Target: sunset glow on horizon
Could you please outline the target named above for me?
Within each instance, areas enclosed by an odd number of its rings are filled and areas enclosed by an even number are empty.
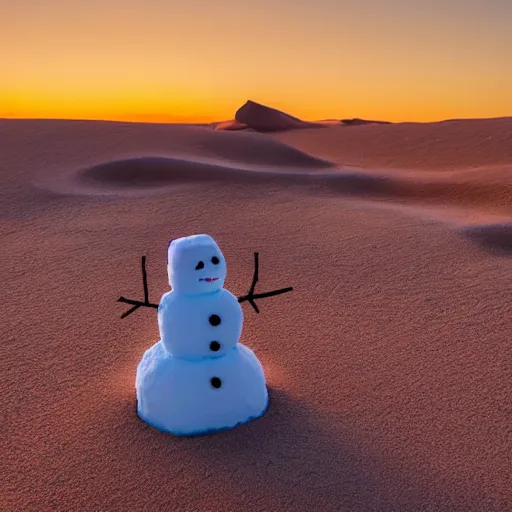
[[[94,0],[84,3],[77,0],[19,0],[0,7],[0,47],[8,50],[1,53],[0,117],[90,119],[156,122],[207,122],[232,119],[236,110],[249,99],[274,107],[307,120],[356,117],[394,121],[430,121],[455,118],[512,116],[512,0],[430,0],[426,3],[401,0],[263,0],[256,2],[191,0],[187,2],[168,0]]]

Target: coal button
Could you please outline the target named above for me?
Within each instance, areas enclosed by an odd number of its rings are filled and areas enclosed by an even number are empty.
[[[212,341],[210,344],[210,350],[215,352],[220,350],[221,347],[219,342],[215,341]]]
[[[220,388],[222,384],[221,379],[217,377],[213,377],[210,382],[211,382],[212,387],[216,389]]]
[[[209,317],[209,321],[212,326],[217,326],[221,323],[221,319],[218,315],[214,314]]]

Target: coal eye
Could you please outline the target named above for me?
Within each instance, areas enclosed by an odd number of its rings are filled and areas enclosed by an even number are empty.
[[[204,263],[201,261],[199,261],[195,268],[197,270],[203,269],[204,267]]]
[[[212,263],[216,265],[219,264],[219,257],[218,259],[215,255],[214,258],[213,256],[211,260],[212,262]]]

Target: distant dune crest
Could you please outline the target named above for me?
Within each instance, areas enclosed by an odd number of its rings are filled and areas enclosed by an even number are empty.
[[[340,121],[342,125],[355,126],[369,124],[392,124],[391,122],[387,121],[367,120],[359,118],[353,118],[351,119],[344,119]]]
[[[215,130],[228,131],[250,130],[264,133],[279,132],[308,128],[319,128],[336,125],[355,126],[370,124],[392,124],[387,121],[381,121],[367,120],[359,118],[345,119],[341,120],[337,119],[333,119],[311,122],[307,122],[277,109],[249,100],[236,111],[234,120],[223,121],[214,124]]]
[[[271,107],[260,104],[251,100],[249,100],[236,111],[234,120],[225,121],[214,124],[215,130],[224,130],[228,131],[247,130],[265,133],[277,132],[307,128],[322,127],[322,123],[307,122],[291,115]]]
[[[264,132],[282,131],[292,129],[298,129],[307,127],[316,126],[314,123],[308,123],[276,109],[262,105],[253,101],[249,100],[241,107],[237,111],[235,115],[235,120],[239,123],[243,124],[257,131]]]

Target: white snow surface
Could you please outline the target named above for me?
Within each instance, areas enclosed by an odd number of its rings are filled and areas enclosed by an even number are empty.
[[[174,357],[166,351],[163,343],[160,341],[146,351],[137,369],[136,384],[138,415],[145,421],[160,430],[183,436],[199,435],[229,429],[252,420],[264,414],[268,405],[268,394],[262,366],[252,350],[238,342],[222,357],[197,360],[188,360]],[[220,380],[220,387],[216,388],[211,384],[214,377]]]
[[[224,256],[211,236],[202,234],[172,240],[168,248],[168,276],[172,290],[164,294],[158,308],[159,341],[145,352],[138,366],[136,378],[137,410],[140,418],[162,431],[185,436],[199,435],[229,429],[263,415],[268,407],[268,393],[263,369],[257,357],[250,349],[239,343],[243,325],[243,312],[237,298],[223,287],[227,270]]]
[[[158,322],[162,342],[169,353],[176,357],[189,358],[219,357],[223,355],[237,343],[242,333],[243,321],[243,312],[237,298],[224,288],[214,292],[201,295],[185,296],[173,291],[164,294],[160,302],[158,310]],[[220,344],[220,350],[215,352],[210,349],[211,342],[216,342]],[[217,325],[211,325],[210,320],[212,316],[216,316],[215,320],[221,322]]]
[[[197,295],[217,291],[223,287],[226,278],[227,268],[225,258],[213,238],[208,235],[203,234],[184,237],[172,240],[168,248],[168,263],[167,267],[170,286],[175,292],[186,295]]]

